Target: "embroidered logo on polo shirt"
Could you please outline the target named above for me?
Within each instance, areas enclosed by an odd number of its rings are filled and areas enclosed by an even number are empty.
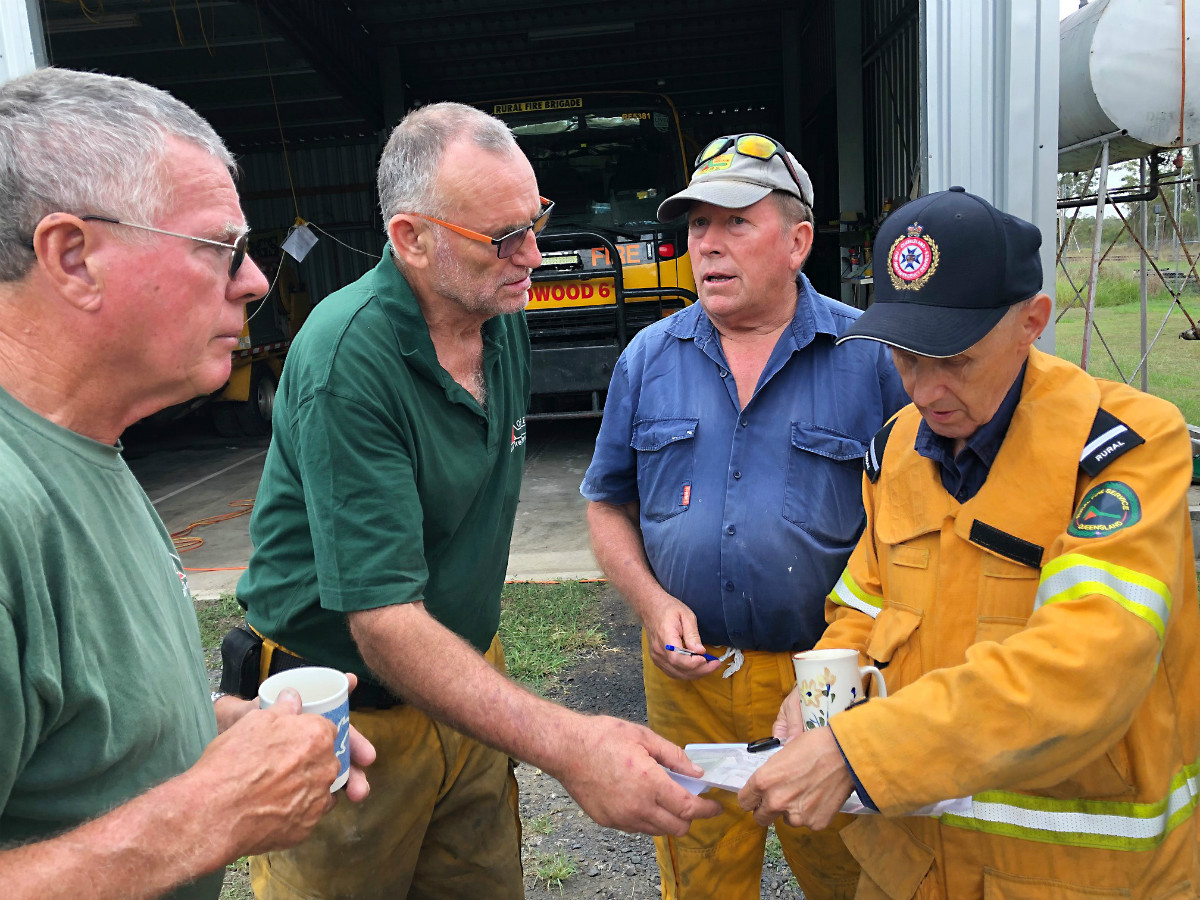
[[[1141,519],[1140,501],[1131,487],[1124,483],[1114,481],[1100,484],[1090,490],[1083,498],[1067,530],[1070,535],[1082,538],[1104,537],[1116,531],[1134,524]]]
[[[180,557],[177,553],[171,552],[171,558],[175,568],[177,576],[180,582],[183,596],[186,602],[191,603],[192,599],[188,582],[187,576]]]
[[[898,290],[920,290],[936,270],[939,262],[939,250],[935,240],[923,234],[923,227],[915,222],[892,244],[889,254],[889,273],[893,287]]]
[[[526,419],[523,417],[516,420],[513,424],[511,434],[510,452],[512,452],[519,446],[523,446],[526,442]]]

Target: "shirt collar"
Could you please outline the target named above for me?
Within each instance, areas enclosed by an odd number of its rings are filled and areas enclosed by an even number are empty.
[[[834,338],[839,335],[829,300],[816,292],[811,283],[803,273],[798,273],[797,281],[800,301],[798,304],[797,315],[793,320],[793,329],[796,329],[801,310],[806,310],[808,316],[804,333],[797,332],[798,345],[803,346],[810,342],[816,334],[826,334]]]
[[[385,247],[380,261],[371,273],[372,285],[376,295],[387,310],[390,318],[398,325],[396,333],[402,351],[406,356],[423,355],[431,365],[439,365],[430,335],[428,325],[414,292],[396,263],[389,241]],[[503,327],[500,316],[494,316],[483,323],[481,331],[485,346],[495,346]]]

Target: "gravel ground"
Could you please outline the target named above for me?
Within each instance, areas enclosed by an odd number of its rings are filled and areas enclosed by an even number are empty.
[[[524,763],[516,768],[524,833],[523,859],[527,900],[651,900],[660,896],[660,881],[651,837],[602,828],[588,818],[554,778]],[[645,724],[646,714],[641,665],[640,626],[618,593],[609,587],[601,593],[602,610],[599,622],[606,635],[606,646],[560,672],[558,677],[543,687],[544,696],[582,712],[612,715]],[[804,900],[785,862],[768,856],[763,869],[761,897],[770,900]],[[236,867],[228,873],[221,900],[241,900],[252,897],[244,867]],[[220,674],[219,650],[207,652],[210,678],[215,686]]]
[[[517,767],[524,832],[525,887],[527,900],[558,900],[562,898],[644,900],[661,896],[652,838],[602,828],[591,821],[553,778],[527,765]],[[547,697],[578,711],[614,715],[644,724],[646,719],[641,667],[640,626],[615,589],[607,588],[601,595],[603,609],[600,622],[607,635],[607,647],[564,670],[544,692]],[[803,900],[785,862],[768,859],[764,864],[761,897],[782,900]],[[552,875],[550,882],[538,875],[539,867]],[[553,877],[574,870],[556,884]],[[559,861],[557,870],[549,863]]]

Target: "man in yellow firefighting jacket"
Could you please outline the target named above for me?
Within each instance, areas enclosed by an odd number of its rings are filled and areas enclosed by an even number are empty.
[[[864,490],[868,527],[826,604],[828,627],[817,647],[851,647],[884,670],[889,693],[839,714],[830,727],[802,733],[799,696],[793,691],[781,710],[775,733],[791,740],[749,780],[738,799],[763,825],[781,815],[791,824],[822,828],[851,794],[883,815],[863,815],[841,834],[862,867],[858,898],[1194,898],[1200,890],[1200,847],[1195,810],[1200,789],[1200,623],[1186,493],[1191,471],[1190,445],[1183,419],[1172,405],[1119,383],[1104,382],[1031,347],[1053,310],[1041,287],[1038,230],[957,187],[908,203],[885,221],[876,240],[876,301],[842,339],[865,338],[887,343],[913,402],[877,434],[867,454]],[[956,798],[963,801],[922,816],[921,807]]]

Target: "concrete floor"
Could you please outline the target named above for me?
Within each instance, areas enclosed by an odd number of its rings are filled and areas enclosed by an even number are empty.
[[[510,580],[553,580],[601,577],[600,571],[591,552],[585,520],[586,503],[577,490],[591,455],[599,420],[530,423],[525,475],[513,536],[508,572]],[[231,504],[255,498],[269,440],[264,438],[233,441],[217,437],[198,424],[182,426],[168,436],[126,442],[129,464],[172,534],[196,522],[237,512]],[[194,528],[192,535],[203,539],[202,545],[181,555],[194,596],[204,599],[233,591],[250,557],[249,516],[245,515]]]
[[[586,503],[577,490],[591,456],[599,420],[530,423],[525,476],[515,524],[508,569],[509,580],[531,581],[590,578],[602,576],[591,550],[585,520]],[[171,435],[127,444],[128,462],[172,534],[202,519],[237,512],[230,504],[254,499],[268,444],[265,438],[231,441],[216,436],[197,423],[171,431]],[[200,598],[212,598],[233,590],[250,557],[249,516],[245,515],[196,528],[193,532],[204,544],[182,555],[193,593]],[[1189,490],[1194,532],[1194,546],[1200,567],[1200,485]]]

